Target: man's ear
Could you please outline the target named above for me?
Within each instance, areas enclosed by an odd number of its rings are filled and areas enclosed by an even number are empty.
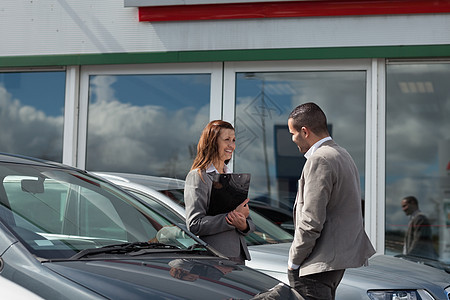
[[[301,126],[301,131],[302,135],[306,138],[310,136],[311,132],[310,131],[307,127],[303,126],[302,128]]]

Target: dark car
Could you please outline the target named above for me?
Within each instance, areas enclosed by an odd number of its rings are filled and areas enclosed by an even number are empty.
[[[59,164],[10,155],[0,154],[0,275],[47,299],[251,299],[272,289],[284,297],[290,297],[291,289],[274,278],[242,265],[238,265],[221,256],[213,249],[168,218],[153,210],[129,193],[92,174]]]
[[[250,206],[252,209],[282,228],[291,234],[294,234],[293,214],[292,210],[288,210],[283,208],[271,206],[264,202],[258,201],[251,201]]]

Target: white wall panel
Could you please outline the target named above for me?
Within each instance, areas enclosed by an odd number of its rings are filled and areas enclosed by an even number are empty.
[[[339,17],[322,17],[234,20],[167,22],[138,22],[138,8],[124,6],[123,0],[86,0],[70,1],[66,0],[30,1],[0,1],[0,56],[21,55],[108,53],[212,50],[281,48],[299,48],[324,47],[410,45],[450,44],[450,14],[439,14]]]

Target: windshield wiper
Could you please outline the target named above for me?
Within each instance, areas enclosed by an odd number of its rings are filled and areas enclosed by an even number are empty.
[[[196,250],[200,250],[197,248],[201,248],[202,250],[202,251],[208,248],[205,245],[201,244],[197,244],[199,243],[195,244],[194,244],[188,247],[187,250],[193,251]]]
[[[167,244],[160,243],[138,242],[134,242],[130,243],[125,243],[110,245],[99,248],[95,248],[85,249],[81,251],[69,258],[69,259],[74,260],[80,259],[91,255],[104,254],[125,254],[133,252],[139,252],[143,250],[156,249],[161,250],[165,250],[167,249],[172,250],[177,249],[175,250],[180,250],[180,248],[176,246]]]
[[[208,249],[205,245],[199,244],[194,244],[185,249],[174,246],[174,248],[169,248],[178,253],[194,253],[192,252],[199,253],[209,253]],[[153,248],[144,248],[129,254],[131,256],[137,256],[146,254],[150,253],[154,253],[154,252]],[[168,252],[166,251],[165,251],[163,252]]]

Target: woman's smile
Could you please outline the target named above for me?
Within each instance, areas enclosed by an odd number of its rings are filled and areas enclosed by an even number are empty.
[[[218,147],[220,158],[223,161],[231,159],[233,153],[235,149],[235,134],[234,130],[230,129],[222,129],[218,138]]]

